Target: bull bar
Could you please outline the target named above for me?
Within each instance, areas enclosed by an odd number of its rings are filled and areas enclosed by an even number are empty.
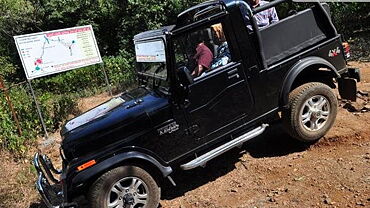
[[[43,155],[36,153],[33,160],[34,166],[37,172],[36,188],[41,196],[41,197],[47,208],[76,208],[78,204],[72,203],[64,203],[64,195],[61,186],[61,181],[55,178],[53,174],[57,175],[61,175],[62,171],[56,169],[49,158],[45,155]]]

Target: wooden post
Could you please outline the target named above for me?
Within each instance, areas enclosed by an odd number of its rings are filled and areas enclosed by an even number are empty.
[[[0,88],[4,93],[7,103],[12,113],[13,118],[16,123],[18,131],[19,136],[22,136],[22,129],[21,129],[19,121],[16,113],[12,103],[9,95],[8,90],[5,86],[4,82],[1,76],[0,77]]]

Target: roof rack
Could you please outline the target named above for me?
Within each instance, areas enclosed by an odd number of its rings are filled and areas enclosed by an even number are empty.
[[[177,17],[180,18],[192,11],[202,8],[217,5],[215,4],[220,4],[220,1],[214,0],[209,0],[211,1],[207,1],[194,6],[180,13]]]
[[[211,0],[213,1],[208,1],[197,5],[190,8],[179,14],[177,18],[177,26],[180,26],[192,23],[199,20],[204,19],[211,16],[215,14],[226,10],[225,5],[221,2],[223,1],[217,1]]]

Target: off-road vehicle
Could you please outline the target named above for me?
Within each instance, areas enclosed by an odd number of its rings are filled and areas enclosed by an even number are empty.
[[[76,198],[84,195],[91,208],[141,207],[156,208],[160,199],[160,187],[163,182],[169,182],[175,186],[176,179],[171,177],[174,171],[188,170],[203,166],[213,158],[262,134],[277,116],[281,116],[285,129],[292,137],[304,142],[313,143],[327,133],[334,123],[337,112],[337,97],[332,89],[337,88],[342,99],[356,100],[356,81],[360,80],[359,71],[346,66],[347,47],[343,46],[342,37],[333,25],[327,4],[314,3],[301,11],[291,11],[289,16],[264,28],[259,28],[253,16],[259,12],[277,6],[287,0],[278,0],[253,9],[244,1],[232,0],[206,1],[178,15],[176,24],[136,35],[134,39],[139,87],[124,93],[66,123],[61,133],[63,138],[60,151],[63,166],[62,170],[56,170],[47,156],[37,153],[33,161],[38,173],[37,187],[47,207],[77,207]],[[197,65],[194,59],[195,50],[200,40],[211,50],[214,58],[209,68],[200,76],[194,77],[191,73]]]

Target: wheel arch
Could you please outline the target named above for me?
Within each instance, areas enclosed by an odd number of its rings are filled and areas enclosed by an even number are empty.
[[[108,171],[126,164],[134,164],[139,166],[147,171],[152,174],[156,181],[160,179],[158,176],[163,176],[163,178],[167,177],[171,174],[173,170],[170,166],[165,166],[158,161],[158,160],[151,156],[147,154],[141,152],[135,151],[129,151],[131,152],[126,152],[115,155],[98,163],[92,167],[76,175],[72,180],[71,185],[70,183],[72,189],[76,188],[80,190],[87,190],[92,183],[101,176]]]
[[[341,77],[335,67],[329,62],[321,57],[311,56],[300,60],[294,65],[291,68],[288,72],[285,78],[281,89],[279,103],[280,107],[285,107],[288,105],[288,101],[289,93],[296,87],[300,85],[305,83],[314,81],[321,82],[328,85],[332,88],[335,88],[333,81],[329,79],[337,78]],[[314,76],[305,76],[309,74],[310,75],[316,75]],[[325,70],[319,70],[323,68]]]

